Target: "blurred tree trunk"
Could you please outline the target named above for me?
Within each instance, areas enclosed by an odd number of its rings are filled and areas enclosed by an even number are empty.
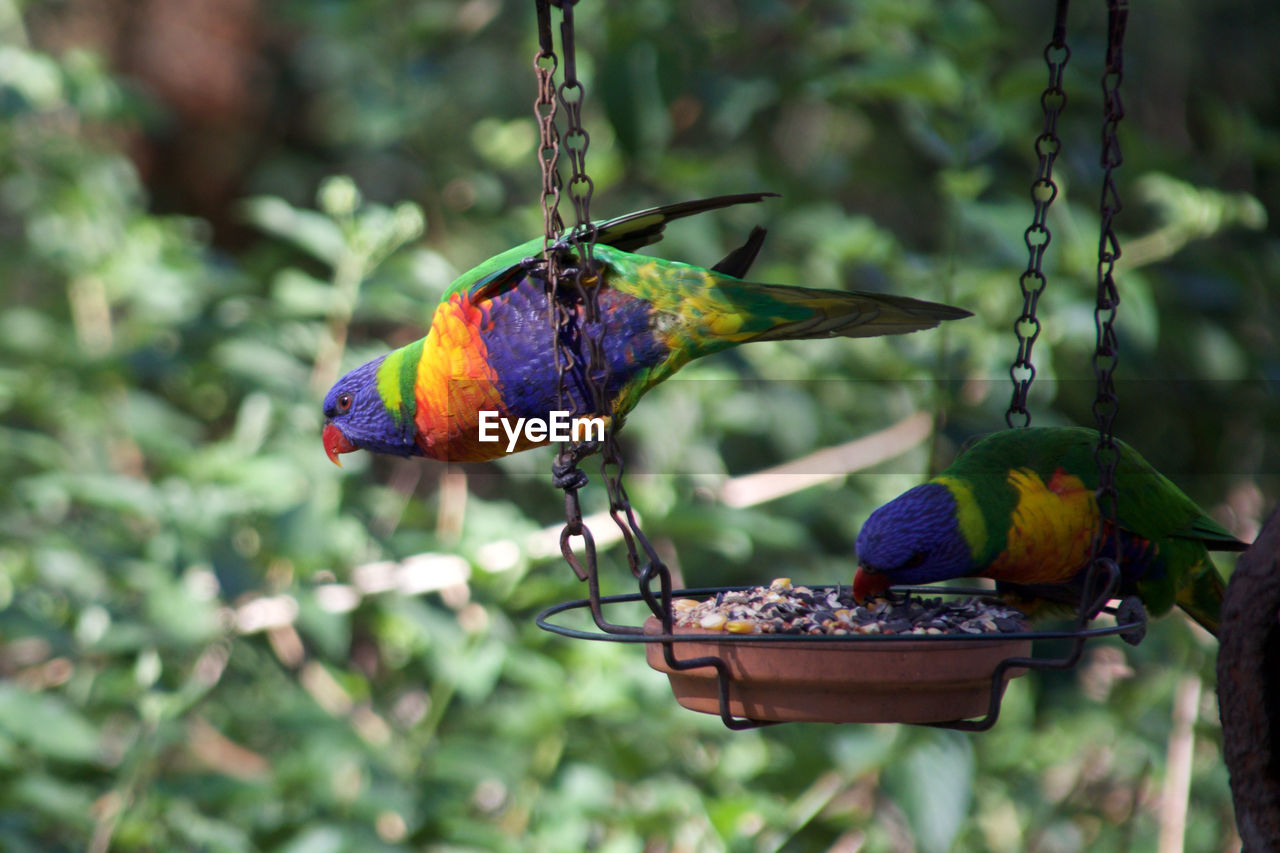
[[[1217,675],[1225,761],[1229,771],[1237,825],[1246,853],[1280,850],[1280,508],[1275,509],[1252,547],[1241,556],[1227,589],[1222,610]]]
[[[198,216],[211,224],[216,242],[225,248],[241,246],[252,232],[239,219],[234,209],[268,137],[285,133],[297,118],[300,99],[280,91],[282,71],[271,63],[288,35],[267,25],[260,0],[71,0],[58,4],[33,4],[29,19],[36,44],[55,51],[87,46],[107,57],[113,68],[126,74],[161,110],[136,128],[128,142],[128,150],[147,186],[154,210]]]

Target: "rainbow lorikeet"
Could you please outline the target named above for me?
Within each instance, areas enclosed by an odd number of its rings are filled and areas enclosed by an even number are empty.
[[[710,269],[630,253],[660,239],[667,221],[737,203],[760,201],[766,193],[718,197],[649,209],[597,225],[594,268],[583,272],[589,286],[598,286],[599,321],[587,323],[581,298],[571,283],[559,288],[558,299],[570,318],[567,339],[576,351],[566,376],[568,399],[560,403],[556,359],[548,316],[549,290],[533,257],[542,253],[541,237],[502,253],[462,275],[449,287],[435,311],[426,337],[360,366],[339,380],[325,397],[323,443],[330,458],[361,448],[381,453],[456,461],[480,461],[546,443],[522,436],[518,442],[480,441],[481,412],[496,412],[502,419],[541,418],[556,410],[594,414],[585,377],[588,339],[602,339],[606,375],[596,377],[618,424],[643,394],[691,360],[749,341],[897,334],[930,328],[943,321],[970,315],[962,309],[900,296],[749,283],[741,279],[757,252],[765,231],[757,228],[745,244]],[[566,265],[582,264],[569,242],[554,247]]]
[[[1101,520],[1097,500],[1096,431],[1082,428],[1023,428],[996,433],[975,444],[942,473],[872,512],[855,542],[859,565],[854,580],[854,597],[862,602],[893,584],[919,584],[964,577],[994,578],[1000,591],[1031,600],[1078,603],[1096,535],[1105,525],[1107,537],[1119,534],[1120,595],[1137,594],[1152,615],[1162,615],[1175,604],[1216,636],[1224,584],[1207,551],[1242,550],[1247,546],[1206,515],[1189,497],[1123,442],[1115,474],[1117,530]]]

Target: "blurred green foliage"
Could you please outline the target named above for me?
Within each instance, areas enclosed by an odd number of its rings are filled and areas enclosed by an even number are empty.
[[[147,82],[74,41],[77,4],[0,3],[0,720],[0,847],[5,850],[552,851],[1125,851],[1155,846],[1174,693],[1187,677],[1201,680],[1186,849],[1232,849],[1232,817],[1211,686],[1214,645],[1177,617],[1156,624],[1138,649],[1099,642],[1078,670],[1015,681],[993,732],[974,736],[899,726],[787,726],[737,734],[678,707],[636,647],[553,638],[531,624],[540,608],[584,594],[546,543],[561,506],[548,481],[549,450],[471,468],[352,456],[345,472],[330,466],[319,445],[319,396],[339,371],[420,335],[438,295],[457,271],[540,231],[532,104],[533,4],[475,0],[289,0],[260,7],[254,25],[275,36],[263,84],[289,122],[264,122],[233,213],[253,237],[226,243],[201,217],[157,210],[131,153],[178,120]],[[977,316],[941,331],[902,338],[756,345],[694,365],[643,402],[626,427],[631,493],[649,533],[692,585],[759,582],[784,573],[804,582],[848,582],[853,538],[866,513],[946,460],[969,435],[1003,426],[1020,273],[1051,7],[1008,0],[670,3],[579,4],[579,41],[597,216],[712,193],[770,189],[783,199],[676,225],[655,252],[710,264],[759,221],[771,232],[754,277],[824,287],[881,288],[970,307]],[[1280,243],[1266,216],[1280,198],[1275,42],[1280,10],[1177,2],[1133,13],[1125,85],[1120,433],[1245,537],[1280,492],[1276,463]],[[1036,423],[1091,422],[1101,8],[1073,8],[1063,147],[1033,404]],[[743,510],[713,499],[728,476],[749,473],[888,426],[921,409],[939,413],[933,441],[866,472]],[[613,593],[629,589],[626,569],[612,550],[604,567]]]

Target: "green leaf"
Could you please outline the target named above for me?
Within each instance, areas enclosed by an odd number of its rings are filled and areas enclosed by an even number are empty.
[[[271,297],[285,314],[306,317],[326,317],[341,305],[342,300],[338,292],[329,282],[323,281],[294,268],[289,268],[284,270],[275,278]]]
[[[18,742],[43,755],[61,760],[83,763],[95,762],[99,755],[99,736],[95,727],[61,698],[52,694],[34,694],[12,684],[0,684],[0,727]]]
[[[967,735],[955,732],[940,731],[923,734],[906,754],[896,757],[885,769],[886,787],[905,814],[916,838],[921,853],[945,853],[950,850],[968,814],[972,798],[975,767],[973,749]]]
[[[279,849],[279,853],[341,853],[344,849],[349,849],[344,834],[340,828],[333,826],[315,826],[304,830]]]
[[[78,784],[69,784],[66,779],[54,774],[35,770],[23,774],[13,787],[13,800],[25,812],[36,815],[67,829],[77,828],[82,831],[87,831],[91,825],[94,796],[88,787]]]
[[[42,54],[7,45],[0,48],[0,87],[10,88],[18,93],[35,109],[46,110],[59,105],[64,97],[61,69],[56,61]]]
[[[287,240],[317,259],[335,267],[345,248],[346,242],[340,226],[324,214],[293,206],[279,197],[259,196],[242,201],[242,210],[246,219],[264,231]]]

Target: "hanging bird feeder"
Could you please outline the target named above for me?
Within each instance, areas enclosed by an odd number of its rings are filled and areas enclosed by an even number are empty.
[[[560,538],[562,554],[579,579],[588,584],[588,597],[550,607],[537,616],[538,627],[570,638],[644,644],[649,665],[668,675],[679,704],[696,711],[718,714],[728,728],[741,729],[781,722],[904,722],[981,731],[995,724],[1007,681],[1032,669],[1074,668],[1088,639],[1114,634],[1137,644],[1145,631],[1146,613],[1134,597],[1108,607],[1120,585],[1118,554],[1099,540],[1084,580],[1080,604],[1072,630],[992,632],[965,627],[964,619],[991,622],[984,614],[966,615],[991,590],[925,587],[894,587],[903,600],[881,602],[873,624],[893,626],[896,618],[931,627],[916,633],[871,628],[869,621],[828,633],[781,617],[796,613],[797,599],[821,614],[818,623],[845,624],[855,607],[847,587],[792,588],[782,579],[767,587],[673,590],[670,572],[641,529],[623,484],[623,462],[612,419],[602,443],[563,445],[552,466],[553,483],[565,493],[566,523]],[[540,270],[549,290],[548,332],[555,342],[561,406],[584,398],[589,409],[578,415],[611,415],[603,388],[607,377],[593,253],[596,234],[589,217],[593,185],[585,167],[589,136],[582,124],[583,83],[576,74],[573,0],[536,0],[539,46],[534,62],[545,237]],[[1117,401],[1112,375],[1117,353],[1113,323],[1119,298],[1112,270],[1120,248],[1111,224],[1121,205],[1111,175],[1121,160],[1115,132],[1123,111],[1119,96],[1127,0],[1107,0],[1110,19],[1104,88],[1102,230],[1099,246],[1094,366],[1097,378],[1099,506],[1105,520],[1115,521],[1114,472],[1119,453],[1111,432]],[[1050,81],[1041,99],[1045,124],[1035,143],[1039,166],[1031,188],[1035,216],[1025,235],[1029,253],[1028,268],[1020,280],[1024,309],[1015,324],[1019,350],[1010,370],[1014,388],[1006,420],[1010,428],[1028,426],[1027,395],[1035,374],[1031,353],[1041,327],[1035,310],[1047,282],[1040,266],[1051,237],[1045,219],[1057,192],[1052,170],[1060,145],[1055,128],[1066,99],[1061,78],[1070,54],[1066,42],[1067,0],[1057,0],[1053,37],[1044,51]],[[601,456],[601,475],[639,592],[601,597],[595,539],[583,519],[578,494],[589,478],[578,463],[596,452]],[[690,626],[688,614],[709,596],[716,605],[754,606],[777,617],[783,633],[763,633],[728,622],[723,613],[709,613]],[[554,49],[552,5],[561,9],[560,42],[565,80],[555,85],[560,59]],[[584,630],[561,623],[565,613],[589,611],[595,630]],[[1037,640],[1066,646],[1061,657],[1035,657],[1031,651]],[[576,218],[567,235],[558,205],[567,192]],[[563,152],[569,159],[569,181],[562,180],[557,164]],[[962,621],[960,631],[942,630],[949,619]],[[1116,617],[1112,624],[1094,622],[1103,611]],[[555,122],[560,111],[566,116],[563,136]],[[642,625],[634,615],[638,607],[649,611]]]

